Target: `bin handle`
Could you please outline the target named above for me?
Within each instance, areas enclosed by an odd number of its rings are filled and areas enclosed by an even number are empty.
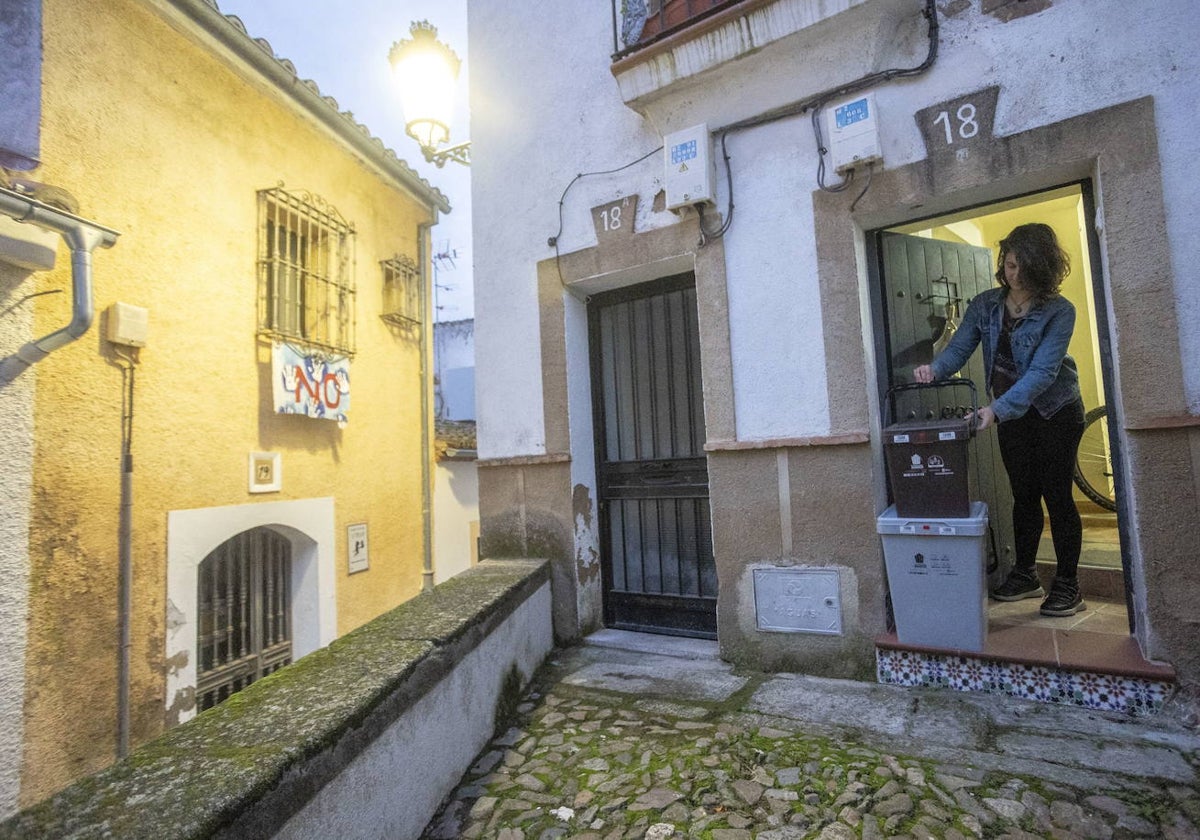
[[[968,423],[968,437],[974,437],[977,429],[978,396],[975,384],[972,380],[960,377],[937,380],[927,383],[915,382],[896,385],[889,387],[885,396],[887,407],[887,419],[889,425],[895,422],[895,395],[902,391],[928,389],[946,387],[966,387],[971,391],[972,407],[972,415]]]

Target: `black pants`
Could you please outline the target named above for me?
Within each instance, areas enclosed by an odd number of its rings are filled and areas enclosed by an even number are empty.
[[[1082,401],[1062,407],[1052,418],[1044,419],[1033,407],[1021,418],[997,424],[998,442],[1014,497],[1013,514],[1016,569],[1033,571],[1044,522],[1042,499],[1046,503],[1057,564],[1057,577],[1075,579],[1081,550],[1082,524],[1072,493],[1073,474],[1077,451],[1084,427],[1084,413]]]

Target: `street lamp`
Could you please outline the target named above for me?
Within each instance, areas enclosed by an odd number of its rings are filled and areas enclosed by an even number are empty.
[[[411,38],[395,42],[388,55],[399,87],[407,134],[417,141],[426,160],[442,168],[449,159],[464,165],[470,164],[469,141],[438,150],[438,147],[449,140],[454,90],[461,63],[460,59],[448,46],[437,40],[437,30],[427,20],[411,23]]]

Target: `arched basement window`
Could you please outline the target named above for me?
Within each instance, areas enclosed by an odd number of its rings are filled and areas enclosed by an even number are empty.
[[[265,527],[257,527],[236,535],[217,547],[200,563],[198,581],[198,673],[196,690],[198,712],[214,706],[258,679],[291,662],[291,544],[285,537]]]

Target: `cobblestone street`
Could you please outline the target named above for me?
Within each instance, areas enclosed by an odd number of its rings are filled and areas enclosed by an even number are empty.
[[[1200,838],[1200,795],[1196,790],[1197,734],[1162,722],[1142,722],[1016,700],[786,676],[739,675],[715,659],[681,659],[642,652],[584,647],[555,653],[526,693],[511,726],[489,745],[425,833],[430,840],[464,837],[515,840],[653,838],[685,837],[730,840],[802,838],[1138,838]]]

